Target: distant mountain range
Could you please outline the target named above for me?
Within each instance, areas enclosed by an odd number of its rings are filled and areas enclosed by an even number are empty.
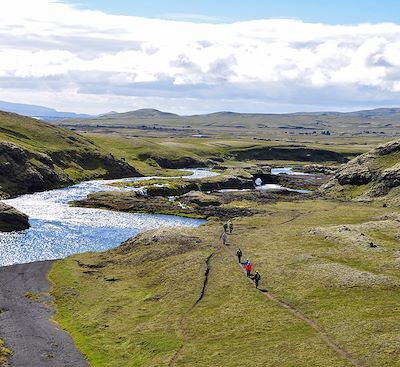
[[[109,113],[100,115],[97,117],[102,118],[177,118],[182,117],[182,116],[172,113],[160,111],[156,109],[141,109],[137,110],[120,113],[116,113],[118,112],[113,111]]]
[[[233,118],[238,117],[251,117],[274,116],[331,116],[354,117],[366,118],[385,117],[400,117],[400,108],[379,108],[375,109],[355,111],[351,112],[337,112],[333,111],[309,112],[283,113],[243,113],[227,111],[222,111],[213,113],[185,116],[167,112],[165,112],[155,109],[142,109],[120,113],[115,112],[99,115],[98,118],[128,119],[131,118],[137,119],[138,118],[160,118],[164,119],[167,118],[196,117],[213,118],[211,117],[220,118],[229,117]]]
[[[91,115],[85,114],[78,114],[71,112],[61,112],[54,109],[36,105],[13,103],[4,101],[0,101],[0,111],[12,112],[17,114],[36,118],[41,120],[50,121],[55,121],[64,119],[85,118],[89,118],[96,117]]]
[[[335,112],[333,111],[285,113],[280,114],[276,113],[243,113],[224,111],[206,114],[183,116],[176,114],[148,108],[120,113],[113,111],[99,115],[78,114],[73,112],[60,112],[55,109],[42,106],[26,104],[14,103],[4,101],[0,101],[0,110],[37,118],[42,120],[51,121],[56,121],[66,119],[142,119],[178,119],[182,117],[225,118],[248,117],[277,116],[331,116],[370,118],[383,118],[387,117],[394,118],[400,118],[400,108],[379,108],[375,109],[350,112]]]

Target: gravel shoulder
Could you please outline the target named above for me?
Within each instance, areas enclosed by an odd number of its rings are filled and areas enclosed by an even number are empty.
[[[15,367],[40,366],[45,367],[85,367],[89,365],[84,358],[76,348],[71,337],[51,321],[53,310],[51,299],[48,293],[50,286],[47,276],[52,264],[52,260],[32,263],[0,267],[0,337],[13,354],[8,361],[8,366]]]

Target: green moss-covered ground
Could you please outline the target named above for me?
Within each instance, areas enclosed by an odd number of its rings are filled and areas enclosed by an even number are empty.
[[[364,204],[310,200],[275,204],[235,203],[244,206],[252,205],[263,209],[265,213],[234,221],[234,234],[228,237],[228,247],[218,249],[220,224],[214,221],[196,229],[158,231],[145,234],[118,249],[100,254],[80,254],[56,263],[50,275],[57,308],[56,321],[69,332],[93,366],[241,366],[251,361],[252,366],[347,366],[351,364],[328,346],[310,326],[268,298],[249,283],[237,265],[233,254],[239,246],[262,276],[261,288],[266,289],[278,298],[291,305],[316,322],[332,341],[365,366],[400,366],[399,337],[400,295],[398,227],[393,217],[393,209]],[[207,256],[214,254],[209,263],[210,271],[204,298],[195,306],[203,285]],[[369,247],[371,239],[378,247]]]

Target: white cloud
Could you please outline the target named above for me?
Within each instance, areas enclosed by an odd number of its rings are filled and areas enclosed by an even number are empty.
[[[186,112],[210,108],[225,109],[230,105],[248,111],[256,105],[258,109],[295,110],[308,105],[310,109],[335,108],[348,108],[396,103],[400,92],[400,25],[387,23],[383,24],[339,25],[310,24],[295,20],[275,19],[240,22],[229,24],[207,24],[111,15],[97,11],[82,10],[61,2],[46,0],[3,0],[0,4],[0,99],[13,98],[15,102],[37,103],[86,112],[101,112],[112,109],[125,109],[129,103],[135,106],[151,102],[157,104],[149,107],[172,106]],[[49,93],[57,93],[57,101],[49,102]]]

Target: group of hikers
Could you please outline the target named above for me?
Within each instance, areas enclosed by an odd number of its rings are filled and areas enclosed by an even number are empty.
[[[244,267],[246,271],[247,277],[251,278],[254,282],[257,289],[261,278],[261,276],[257,270],[253,277],[251,272],[252,270],[252,265],[249,259],[246,259],[242,264],[241,259],[243,254],[240,248],[239,248],[236,253],[238,260],[239,264],[240,264]]]
[[[223,224],[223,232],[221,236],[221,239],[224,245],[225,245],[227,240],[227,234],[229,229],[229,233],[232,234],[233,230],[233,223],[229,220]]]
[[[242,264],[241,260],[243,254],[240,248],[236,251],[236,255],[238,258],[239,264],[240,264],[245,268],[247,276],[253,280],[257,289],[261,278],[261,276],[257,270],[253,276],[251,272],[252,270],[252,265],[248,258]],[[223,244],[226,245],[228,230],[230,235],[231,234],[233,233],[233,223],[229,220],[223,224],[223,233],[222,233],[220,238],[221,238]]]

